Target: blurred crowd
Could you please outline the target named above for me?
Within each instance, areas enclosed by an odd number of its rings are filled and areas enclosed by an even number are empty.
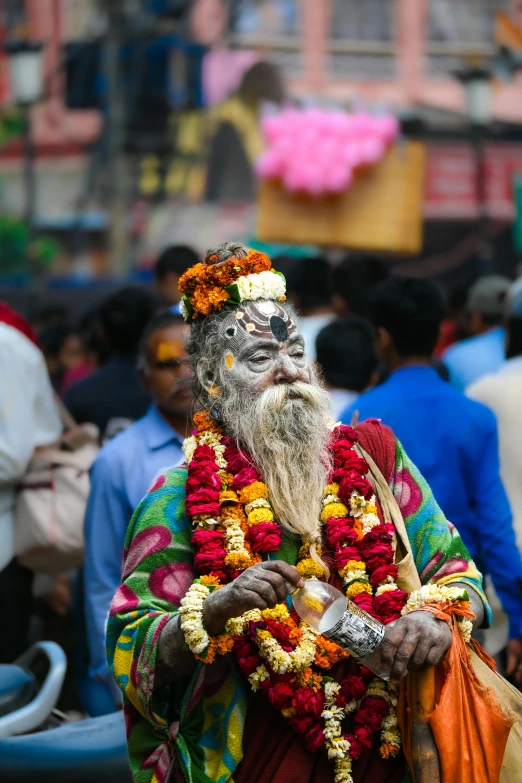
[[[0,611],[10,633],[0,639],[0,662],[11,662],[37,638],[53,638],[66,649],[70,665],[69,687],[63,692],[61,708],[94,716],[118,709],[120,696],[110,678],[105,657],[105,626],[109,606],[119,582],[125,535],[131,516],[159,472],[184,461],[181,445],[191,426],[191,374],[184,346],[187,330],[179,310],[178,277],[198,259],[192,248],[176,245],[163,251],[155,265],[154,288],[123,287],[77,319],[66,307],[46,307],[26,318],[0,302]],[[396,276],[390,264],[369,256],[350,256],[334,266],[324,257],[297,258],[282,256],[272,262],[287,278],[287,297],[301,315],[301,328],[308,352],[330,393],[334,420],[346,422],[375,418],[391,427],[426,480],[449,521],[457,527],[480,570],[488,576],[487,589],[495,609],[495,625],[482,639],[502,670],[516,682],[522,680],[522,484],[522,282],[491,275],[478,278],[462,296],[450,298],[431,280]],[[17,544],[18,499],[34,458],[49,448],[73,453],[70,433],[93,424],[96,444],[84,494],[71,500],[69,522],[82,530],[82,564],[65,561],[65,567],[36,568]],[[47,490],[60,492],[58,482]]]

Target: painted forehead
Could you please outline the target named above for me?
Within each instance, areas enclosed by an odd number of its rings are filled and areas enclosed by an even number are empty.
[[[282,342],[298,333],[297,326],[290,316],[278,303],[270,301],[263,301],[248,304],[243,307],[239,307],[235,314],[235,323],[231,324],[228,320],[224,328],[224,337],[225,345],[231,349],[236,356],[245,346],[245,342],[250,337],[269,339],[275,339]]]

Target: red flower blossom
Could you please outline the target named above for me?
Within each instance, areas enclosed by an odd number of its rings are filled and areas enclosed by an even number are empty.
[[[310,688],[302,687],[297,689],[294,696],[293,705],[296,709],[297,715],[301,715],[310,714],[314,716],[319,719],[324,708],[325,702],[324,692],[322,690],[314,691]]]
[[[372,738],[373,733],[371,729],[366,726],[357,726],[354,732],[364,752],[370,749],[372,744]]]
[[[268,690],[268,697],[273,707],[282,710],[291,707],[294,695],[294,688],[288,683],[284,682],[276,684]]]
[[[376,569],[380,566],[387,565],[393,562],[394,556],[393,550],[391,542],[383,543],[378,543],[371,547],[364,547],[364,538],[361,542],[361,551],[363,552],[364,558],[370,570]]]
[[[218,546],[223,545],[223,535],[220,531],[200,529],[196,529],[192,535],[191,542],[195,549],[201,550],[207,547],[213,548],[217,545]]]
[[[281,645],[288,653],[294,649],[290,641],[290,629],[278,622],[271,619],[266,619],[263,623],[264,626]]]
[[[240,470],[235,476],[230,488],[237,491],[259,480],[259,475],[257,470],[251,465]]]
[[[345,438],[353,444],[357,442],[358,438],[357,432],[352,426],[348,425],[341,424],[336,427],[334,431],[334,435],[341,438]]]
[[[251,547],[254,552],[268,552],[277,550],[282,540],[282,530],[278,524],[274,522],[261,522],[255,525],[252,525],[249,529],[247,538],[250,543]]]
[[[195,460],[207,459],[215,462],[215,454],[213,448],[206,444],[200,444],[196,446],[194,451],[193,456],[191,463]]]
[[[308,750],[312,752],[317,752],[323,745],[325,741],[324,731],[321,727],[321,723],[318,723],[309,730],[306,739],[306,745]]]
[[[375,587],[381,583],[384,582],[387,577],[390,576],[395,580],[397,578],[398,570],[395,564],[391,563],[391,564],[384,565],[374,570],[370,575],[370,580],[371,584]]]
[[[349,561],[354,559],[361,560],[361,556],[359,552],[357,557],[352,557],[353,553],[354,547],[344,547],[346,548],[339,549],[335,552],[334,557],[335,566],[337,570],[343,568]]]
[[[247,459],[241,454],[234,443],[229,443],[226,447],[224,453],[224,457],[227,461],[227,471],[234,474],[238,473],[242,470],[251,466]],[[231,439],[223,438],[221,443],[225,443]]]
[[[380,730],[383,720],[389,709],[389,705],[386,699],[382,697],[366,697],[361,703],[356,715],[355,722],[357,735],[357,728],[364,726],[374,732]]]
[[[207,547],[194,555],[194,565],[197,572],[204,573],[214,569],[218,570],[222,573],[224,573],[223,563],[226,556],[226,549],[222,546],[214,546],[210,547]]]
[[[374,608],[380,617],[384,625],[400,617],[401,611],[407,601],[408,593],[398,589],[393,591],[388,591],[374,598]]]
[[[371,484],[364,476],[354,470],[344,471],[338,471],[334,472],[334,481],[339,481],[339,496],[342,502],[349,506],[351,496],[354,491],[368,500],[373,496],[373,490]],[[338,476],[339,472],[342,475]]]
[[[218,467],[215,463],[215,468],[211,468],[206,464],[204,465],[199,465],[192,469],[192,464],[189,470],[189,474],[185,485],[187,496],[191,497],[198,489],[203,488],[220,491],[221,489],[221,479],[217,473]]]
[[[349,675],[340,682],[341,689],[337,697],[345,697],[345,703],[339,706],[345,706],[346,702],[353,700],[359,701],[363,697],[367,689],[367,685],[360,676],[354,675]]]
[[[387,543],[393,538],[394,529],[392,525],[387,523],[382,523],[375,526],[364,536],[363,546],[368,548],[372,547],[378,543]]]
[[[310,731],[317,728],[322,729],[321,725],[314,716],[309,714],[305,715],[296,715],[290,719],[290,724],[295,731],[300,735],[306,737]]]
[[[261,662],[261,658],[258,653],[256,646],[252,643],[248,637],[238,637],[235,641],[233,653],[243,674],[247,677],[255,671]]]
[[[219,498],[220,492],[216,490],[205,488],[201,488],[187,496],[185,503],[187,514],[192,517],[198,514],[205,514],[218,515],[220,511]]]
[[[364,592],[356,595],[352,600],[358,606],[363,610],[374,616],[373,602],[373,598],[368,593]]]
[[[353,528],[354,523],[352,518],[331,518],[326,521],[325,528],[325,533],[327,542],[331,549],[336,550],[341,544],[352,544],[357,541],[357,533]]]

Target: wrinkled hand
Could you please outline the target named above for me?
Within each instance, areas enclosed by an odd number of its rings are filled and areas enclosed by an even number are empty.
[[[522,684],[522,637],[517,637],[519,638],[509,639],[507,646],[507,655],[506,676],[512,676],[518,684]]]
[[[272,608],[286,599],[291,588],[303,587],[304,583],[296,568],[283,561],[276,560],[257,564],[246,569],[232,582],[226,586],[216,590],[207,597],[203,606],[203,620],[208,632],[213,635],[219,632],[228,620],[239,616],[252,609],[261,609]]]
[[[380,662],[383,667],[390,670],[390,680],[398,683],[407,670],[414,671],[424,666],[433,666],[439,663],[451,645],[452,637],[451,631],[446,622],[438,619],[431,613],[423,611],[411,613],[402,617],[386,626],[386,632],[380,649]]]

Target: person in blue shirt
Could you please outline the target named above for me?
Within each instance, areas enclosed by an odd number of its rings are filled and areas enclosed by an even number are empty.
[[[192,398],[190,373],[184,344],[186,329],[182,317],[167,310],[155,316],[146,328],[142,338],[138,361],[140,378],[153,401],[147,413],[102,448],[91,470],[91,486],[85,518],[85,609],[90,660],[91,695],[84,687],[84,702],[89,702],[91,715],[115,710],[119,699],[107,666],[105,651],[105,627],[111,600],[120,583],[122,557],[126,531],[133,512],[159,473],[183,462],[182,443],[189,425]]]
[[[460,391],[440,378],[430,362],[444,312],[444,304],[440,292],[432,282],[413,278],[393,277],[376,287],[370,305],[370,315],[376,329],[377,351],[390,370],[390,376],[380,385],[364,393],[342,415],[342,422],[349,423],[357,410],[360,421],[375,417],[390,426],[430,486],[445,515],[458,529],[479,570],[490,574],[509,621],[511,653],[516,653],[514,672],[522,659],[522,560],[516,545],[511,512],[499,472],[497,424],[493,413],[484,405],[468,398]]]
[[[448,370],[451,383],[463,390],[484,375],[497,372],[505,360],[505,332],[502,326],[505,298],[511,284],[508,278],[496,275],[488,275],[478,279],[469,290],[466,305],[469,329],[472,336],[456,343],[448,348],[443,355],[443,362]]]

